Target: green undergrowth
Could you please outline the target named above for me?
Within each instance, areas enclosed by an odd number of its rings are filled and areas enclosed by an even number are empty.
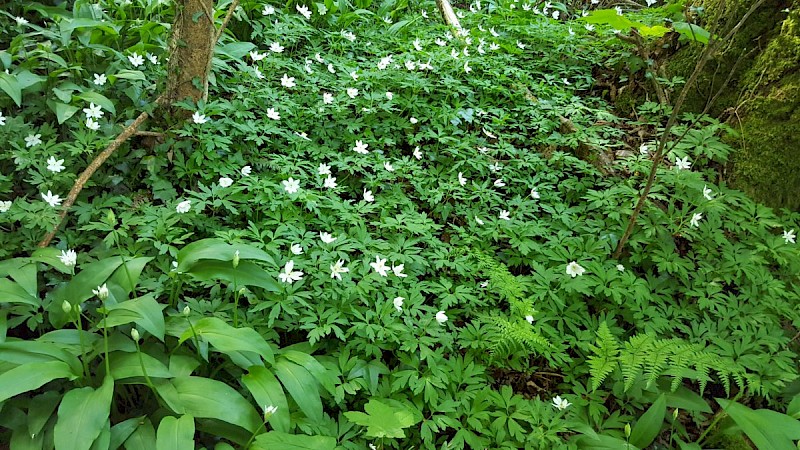
[[[418,448],[699,448],[709,422],[730,434],[751,436],[753,421],[769,418],[782,426],[766,442],[783,446],[797,437],[798,285],[797,214],[772,210],[713,180],[732,149],[721,140],[731,129],[710,118],[681,114],[649,199],[619,260],[611,258],[630,216],[670,109],[648,102],[637,106],[637,122],[613,116],[604,100],[589,95],[595,69],[613,55],[616,40],[611,26],[586,26],[576,5],[546,4],[491,3],[460,10],[462,35],[442,25],[433,3],[313,3],[307,20],[299,8],[243,1],[216,50],[208,101],[178,104],[195,116],[183,123],[154,111],[141,133],[128,141],[92,176],[50,247],[35,246],[57,220],[58,204],[83,168],[141,111],[150,110],[165,82],[166,30],[174,11],[160,2],[94,3],[76,1],[67,9],[22,2],[0,17],[0,62],[18,84],[20,99],[0,97],[0,137],[9,149],[0,154],[0,438],[15,448],[304,448],[315,449]],[[601,156],[614,159],[607,174],[592,163]],[[719,422],[721,407],[736,421]],[[221,22],[227,2],[221,2],[215,17]],[[625,132],[647,130],[634,141]]]

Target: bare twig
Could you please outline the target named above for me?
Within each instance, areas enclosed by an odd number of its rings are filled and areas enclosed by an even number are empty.
[[[160,138],[165,136],[165,134],[160,132],[146,131],[138,131],[138,130],[133,134],[136,136],[140,136],[153,137]]]
[[[618,259],[624,247],[632,232],[639,214],[643,208],[654,183],[657,171],[664,154],[665,145],[672,127],[675,123],[680,110],[684,103],[690,88],[695,84],[700,73],[717,48],[720,42],[728,42],[741,27],[753,12],[763,4],[766,0],[758,0],[753,4],[740,20],[721,41],[715,40],[712,36],[689,79],[683,88],[668,120],[659,142],[658,148],[653,158],[652,166],[644,189],[636,204],[623,234],[612,256],[614,259]]]
[[[59,215],[59,220],[52,230],[46,235],[38,245],[40,248],[47,247],[57,232],[64,220],[70,208],[74,203],[82,189],[94,173],[111,155],[121,145],[130,137],[135,133],[138,128],[149,116],[148,112],[143,112],[114,139],[87,167],[75,182],[66,199]]]

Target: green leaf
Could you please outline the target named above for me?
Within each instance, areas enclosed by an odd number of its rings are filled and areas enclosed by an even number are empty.
[[[253,352],[261,356],[270,363],[274,362],[273,350],[260,334],[251,328],[234,328],[223,321],[215,317],[208,317],[199,320],[193,325],[194,332],[198,338],[203,337],[215,348],[222,353],[238,351],[244,351]],[[192,328],[189,328],[181,335],[179,344],[193,337]]]
[[[639,448],[621,439],[605,435],[596,435],[596,437],[592,437],[584,435],[581,435],[570,440],[575,443],[580,450],[639,450]]]
[[[100,434],[109,417],[110,408],[113,395],[114,383],[113,379],[107,376],[101,387],[95,390],[90,387],[74,389],[66,393],[58,409],[58,418],[54,430],[54,439],[57,450],[88,450],[94,441]]]
[[[59,331],[68,331],[66,330],[57,330],[57,331],[49,333],[36,341],[25,341],[17,340],[0,343],[0,361],[6,361],[11,363],[20,365],[35,362],[48,362],[56,360],[66,363],[70,368],[73,375],[77,376],[81,374],[83,370],[82,364],[78,358],[64,349],[63,346],[57,345],[44,341],[46,336],[50,335]]]
[[[788,406],[786,414],[796,419],[800,419],[800,394],[793,397]]]
[[[111,428],[109,419],[106,420],[101,430],[99,435],[92,444],[89,450],[108,450],[110,445],[110,440],[111,436],[110,429]]]
[[[277,411],[269,418],[269,422],[273,429],[277,431],[288,432],[290,429],[290,415],[287,400],[281,384],[277,379],[267,368],[260,366],[253,366],[248,369],[249,373],[242,377],[242,381],[245,386],[253,396],[258,405],[263,408],[267,406],[273,406],[277,407]]]
[[[13,75],[10,75],[0,71],[0,88],[14,101],[17,106],[21,106],[22,89],[17,80]]]
[[[194,435],[195,431],[194,418],[190,415],[184,415],[179,418],[170,416],[164,417],[159,425],[157,433],[156,450],[194,450]]]
[[[118,288],[119,292],[114,291],[115,297],[119,300],[126,298],[133,292],[135,287],[146,264],[154,258],[147,257],[134,258],[126,259],[124,264],[120,264],[120,266],[108,280],[109,288]]]
[[[335,438],[326,436],[295,435],[277,431],[270,431],[256,437],[252,448],[257,449],[270,450],[274,449],[287,450],[332,450],[336,448],[337,442]]]
[[[109,450],[115,450],[120,447],[145,420],[146,416],[139,416],[141,417],[130,418],[111,427],[111,436],[109,446]]]
[[[276,362],[274,366],[276,375],[301,410],[307,417],[313,421],[321,421],[323,417],[322,405],[317,382],[313,376],[304,368],[286,360],[281,359]]]
[[[684,22],[673,22],[673,29],[686,38],[705,44],[708,44],[710,37],[710,33],[702,27]]]
[[[55,391],[46,391],[46,392],[31,399],[28,407],[27,422],[27,432],[31,435],[38,435],[52,415],[62,397],[61,394]]]
[[[93,103],[100,106],[104,109],[112,114],[116,114],[115,109],[113,102],[103,95],[93,91],[83,91],[77,96],[87,102]]]
[[[126,450],[153,450],[156,446],[156,437],[155,430],[149,418],[144,418],[144,420],[128,438],[124,442]]]
[[[310,354],[294,350],[285,350],[281,352],[281,356],[293,362],[302,366],[312,374],[317,380],[331,395],[335,395],[336,377],[333,372],[327,369]]]
[[[414,425],[417,421],[412,412],[405,408],[393,406],[376,399],[371,399],[365,406],[366,413],[358,412],[345,412],[344,414],[351,422],[367,427],[366,436],[376,438],[401,438],[405,437],[403,429]]]
[[[58,124],[63,124],[67,120],[73,116],[79,109],[78,107],[63,103],[57,102],[48,101],[48,104],[55,114],[58,122]]]
[[[682,410],[693,412],[708,413],[712,412],[711,408],[702,396],[691,390],[681,385],[675,392],[666,392],[667,406],[671,408],[678,408]],[[668,391],[668,386],[665,382],[665,386],[663,390]]]
[[[149,377],[154,378],[171,378],[174,376],[165,365],[157,359],[145,353],[141,353],[142,361],[139,360],[139,353],[126,353],[119,351],[109,354],[109,363],[112,377],[116,380],[134,377],[145,377],[142,368],[142,362]]]
[[[791,438],[787,437],[782,427],[786,425],[783,421],[774,421],[774,417],[767,417],[739,403],[723,399],[717,398],[716,400],[732,419],[756,446],[759,450],[798,450]],[[794,420],[787,416],[785,416],[787,419]]]
[[[38,308],[41,303],[39,299],[30,295],[21,285],[6,278],[0,278],[0,304],[5,303],[17,303],[26,304]]]
[[[255,44],[248,42],[234,42],[221,46],[217,46],[216,53],[228,56],[232,59],[238,60],[245,56],[252,50],[256,48]]]
[[[72,379],[76,378],[69,365],[61,361],[49,361],[45,362],[34,362],[21,365],[0,374],[0,403],[16,395],[36,389],[53,380],[61,378],[65,378]]]
[[[125,79],[143,81],[147,80],[145,76],[142,71],[136,70],[123,69],[118,71],[114,74],[109,76],[112,81],[115,79]]]
[[[666,413],[666,397],[662,393],[651,406],[639,419],[631,430],[630,443],[638,447],[643,448],[649,446],[659,433],[663,424]]]
[[[51,266],[60,272],[66,274],[72,274],[72,268],[66,266],[59,258],[61,251],[55,248],[48,247],[46,248],[40,248],[33,252],[30,258],[31,260],[41,262]]]
[[[57,288],[51,292],[53,300],[49,309],[49,318],[52,325],[56,328],[62,328],[68,318],[62,309],[62,304],[66,299],[73,307],[94,296],[92,290],[103,284],[123,262],[117,257],[111,257],[87,264],[82,266],[82,270],[73,277],[68,283]]]
[[[589,23],[607,25],[614,29],[622,31],[626,31],[631,28],[635,28],[640,24],[629,19],[623,15],[619,15],[615,9],[600,9],[592,11],[588,16],[579,19]]]
[[[174,389],[174,395],[161,395],[169,407],[179,414],[189,414],[197,418],[208,418],[218,420],[238,426],[252,433],[256,431],[262,426],[261,415],[255,410],[251,404],[234,389],[220,381],[199,377],[181,377],[162,384],[171,385]],[[160,395],[163,387],[157,386]]]
[[[232,261],[236,251],[239,251],[240,260],[255,260],[264,262],[274,264],[274,260],[265,252],[257,248],[250,245],[240,243],[232,244],[228,244],[218,239],[211,238],[197,241],[187,245],[179,251],[177,256],[178,266],[177,268],[178,272],[185,272],[199,260],[208,259],[223,261]]]
[[[236,268],[233,268],[232,263],[224,261],[210,260],[203,260],[194,264],[187,272],[199,280],[203,281],[214,280],[222,280],[227,282],[237,288],[245,286],[253,286],[260,287],[271,292],[278,292],[280,289],[274,278],[270,273],[253,263],[245,261],[241,261]]]
[[[129,322],[134,322],[162,341],[164,340],[165,330],[165,326],[164,317],[162,311],[166,306],[157,302],[153,294],[148,294],[135,299],[122,302],[114,306],[109,308],[109,316],[115,312],[119,314],[126,312],[133,315]],[[109,325],[113,322],[109,318]]]

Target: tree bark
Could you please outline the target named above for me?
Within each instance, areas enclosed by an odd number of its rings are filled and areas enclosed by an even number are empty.
[[[189,99],[195,102],[206,99],[208,95],[208,79],[216,38],[216,32],[213,15],[214,7],[213,0],[175,0],[176,6],[176,15],[173,26],[169,49],[170,59],[168,65],[168,77],[166,90],[163,100],[163,105],[171,105],[178,101]]]

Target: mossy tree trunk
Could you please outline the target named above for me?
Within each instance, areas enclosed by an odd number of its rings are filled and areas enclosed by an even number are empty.
[[[729,83],[709,112],[713,115],[723,117],[740,133],[729,140],[737,148],[726,176],[733,185],[769,206],[800,210],[800,91],[800,0],[768,0],[749,19],[740,31],[703,73],[687,105],[688,109],[700,111],[730,76]],[[718,35],[722,34],[742,17],[752,3],[748,0],[698,0],[697,4],[705,9],[705,26],[712,29],[716,26]],[[684,48],[670,59],[669,68],[673,74],[684,75],[691,72],[698,49]]]
[[[208,94],[208,79],[216,38],[216,31],[213,18],[214,8],[213,0],[175,0],[176,6],[176,16],[174,21],[169,51],[170,56],[168,68],[168,77],[164,100],[164,105],[171,105],[178,101],[189,99],[195,102],[206,99]]]

